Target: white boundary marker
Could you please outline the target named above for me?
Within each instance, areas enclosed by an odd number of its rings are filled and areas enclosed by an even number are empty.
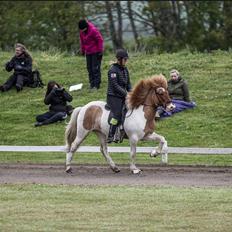
[[[232,148],[200,148],[180,147],[169,147],[169,153],[184,154],[216,154],[214,155],[223,154],[231,154],[232,156]],[[63,146],[0,146],[0,152],[65,152],[65,147]],[[96,153],[100,152],[100,147],[98,146],[80,146],[77,151],[77,152],[84,153]],[[112,153],[129,153],[130,151],[130,147],[109,146],[108,151]],[[150,153],[154,148],[155,147],[137,147],[137,153]]]

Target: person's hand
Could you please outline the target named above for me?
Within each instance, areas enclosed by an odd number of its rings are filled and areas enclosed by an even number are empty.
[[[10,65],[10,61],[8,61],[7,63],[6,61],[5,67],[6,67]]]
[[[56,94],[60,95],[61,94],[66,90],[62,87],[60,88],[56,88],[55,90]]]
[[[78,52],[79,55],[84,56],[85,56],[85,52],[80,50]]]
[[[20,65],[15,65],[14,69],[20,71],[18,70],[22,70],[24,68]]]
[[[101,60],[103,55],[103,53],[102,52],[98,52],[97,55],[98,60]]]

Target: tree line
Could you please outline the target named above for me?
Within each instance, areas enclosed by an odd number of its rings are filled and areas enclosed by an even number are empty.
[[[232,44],[232,2],[228,1],[0,1],[0,29],[1,33],[0,46],[2,50],[6,50],[11,49],[14,43],[19,42],[23,43],[31,49],[47,50],[51,47],[58,48],[63,51],[67,51],[77,53],[79,48],[78,21],[82,18],[86,18],[93,22],[101,31],[105,40],[106,48],[111,49],[115,49],[121,47],[128,47],[132,49],[150,52],[155,50],[172,52],[185,48],[193,50],[206,51],[217,49],[229,49]]]

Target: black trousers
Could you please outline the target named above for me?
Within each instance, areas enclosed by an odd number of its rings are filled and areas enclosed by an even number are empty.
[[[100,88],[101,80],[101,64],[102,56],[101,56],[97,53],[92,54],[86,55],[87,67],[88,72],[89,76],[89,80],[90,88],[97,87],[95,88]]]
[[[3,85],[3,86],[5,90],[6,91],[10,90],[13,86],[16,86],[22,89],[23,87],[23,86],[27,85],[30,81],[30,78],[24,75],[20,74],[15,74],[11,75],[8,79]]]
[[[48,124],[53,123],[55,122],[64,120],[67,116],[66,112],[52,112],[50,111],[43,114],[39,115],[36,116],[37,123],[38,122],[42,122],[44,124]]]
[[[110,108],[112,113],[113,113],[113,118],[117,120],[118,120],[118,124],[120,124],[121,123],[122,115],[123,106],[125,105],[125,100],[124,98],[114,97],[116,96],[107,95],[107,104]]]

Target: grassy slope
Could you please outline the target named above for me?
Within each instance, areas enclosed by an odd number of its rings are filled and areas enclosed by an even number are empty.
[[[131,231],[135,230],[152,231],[231,231],[231,209],[231,188],[183,188],[161,187],[101,187],[28,185],[0,185],[0,230],[5,231],[77,231]],[[213,54],[191,54],[182,52],[175,54],[149,55],[133,54],[128,65],[131,73],[131,78],[133,83],[140,79],[153,74],[162,72],[168,76],[168,70],[175,68],[180,70],[189,83],[192,97],[198,104],[197,108],[188,112],[184,112],[157,123],[157,132],[164,135],[168,140],[170,146],[230,147],[231,147],[231,90],[231,53],[218,52]],[[26,89],[18,95],[15,90],[0,95],[1,112],[0,117],[0,145],[62,145],[65,125],[62,123],[34,129],[33,125],[36,114],[44,112],[47,108],[43,103],[45,89]],[[82,105],[92,100],[99,99],[104,100],[107,85],[106,74],[108,67],[108,61],[114,57],[104,57],[103,68],[102,89],[96,94],[90,94],[87,90],[88,82],[83,57],[64,57],[60,54],[34,53],[44,80],[54,79],[61,83],[67,88],[72,84],[84,82],[84,89],[80,92],[73,92],[73,106]],[[11,161],[31,161],[64,162],[63,153],[52,154],[42,153],[0,153],[0,162]],[[176,155],[170,157],[170,162],[177,163],[213,164],[232,165],[232,160],[230,156],[192,156]],[[99,154],[86,154],[77,157],[78,162],[106,163]],[[128,163],[127,155],[114,154],[113,157],[117,163]],[[152,163],[158,162],[143,155],[138,155],[138,163]],[[0,62],[1,66],[8,60],[11,54],[7,53],[0,53]],[[2,68],[0,74],[0,84],[9,76]],[[96,145],[95,136],[90,136],[84,144],[92,144]],[[139,145],[150,145],[153,143],[140,143]],[[128,145],[126,140],[123,145]]]
[[[156,125],[156,129],[157,133],[164,135],[168,142],[169,146],[215,147],[232,147],[232,137],[231,133],[232,129],[231,87],[232,53],[219,51],[209,54],[198,53],[194,54],[185,51],[180,53],[158,55],[132,54],[128,66],[130,71],[132,84],[135,84],[138,80],[157,73],[162,73],[168,76],[169,70],[176,67],[182,73],[184,78],[188,81],[192,98],[197,104],[197,108],[177,114],[170,118],[160,121]],[[0,103],[1,107],[0,122],[0,145],[60,145],[64,144],[64,138],[65,122],[38,128],[33,127],[36,114],[44,113],[47,109],[43,102],[45,89],[35,89],[25,88],[24,92],[16,93],[15,89],[5,93],[0,93]],[[74,99],[72,103],[74,107],[86,104],[93,100],[105,100],[107,84],[107,72],[109,65],[109,61],[113,59],[113,55],[104,57],[102,67],[102,88],[96,93],[88,93],[88,81],[84,57],[78,57],[64,56],[64,54],[35,52],[33,55],[42,74],[42,78],[46,83],[50,80],[55,80],[63,85],[67,90],[70,85],[82,82],[85,85],[81,91],[72,92]],[[7,53],[0,53],[0,65],[3,67],[5,62],[10,58],[11,54]],[[83,145],[97,145],[96,137],[93,135],[86,139]],[[9,75],[3,68],[0,70],[0,83],[4,82]],[[140,142],[139,146],[152,146],[153,142]],[[128,145],[128,141],[126,141],[122,145]]]

